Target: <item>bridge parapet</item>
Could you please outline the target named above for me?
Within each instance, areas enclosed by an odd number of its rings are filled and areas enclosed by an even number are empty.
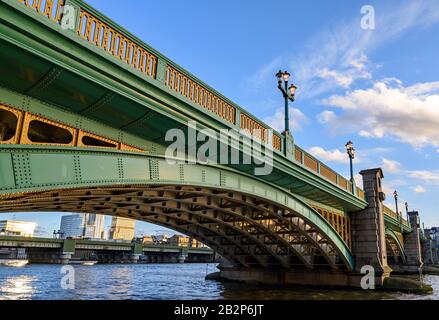
[[[44,2],[36,1],[32,3],[22,0],[17,0],[29,8],[48,18],[56,24],[60,24],[63,15],[62,8],[68,5],[74,6],[77,10],[77,25],[74,31],[77,35],[91,44],[100,48],[106,53],[123,62],[133,69],[142,73],[147,78],[156,80],[162,84],[162,88],[175,93],[181,98],[189,101],[196,106],[209,111],[233,127],[250,133],[266,143],[270,142],[275,150],[281,152],[284,145],[284,137],[274,130],[271,138],[269,135],[270,127],[254,117],[249,113],[191,74],[168,59],[136,37],[104,16],[81,0],[61,0]],[[345,190],[352,191],[351,183],[302,150],[299,149],[295,159],[307,168],[320,175]],[[364,191],[357,189],[356,196],[364,200]],[[296,158],[301,154],[303,158]]]
[[[296,145],[295,148],[295,158],[296,162],[310,170],[314,173],[318,175],[331,182],[338,187],[348,192],[352,192],[353,188],[353,185],[351,181],[349,181],[339,174],[331,169],[323,163]],[[366,200],[366,193],[361,189],[355,186],[354,192],[357,197],[363,200]]]
[[[399,225],[400,227],[403,231],[410,232],[412,228],[410,222],[404,218],[399,214],[398,214],[388,207],[384,205],[383,207],[383,211],[387,221],[390,223],[394,225]]]
[[[295,146],[291,144],[292,152],[285,152],[285,137],[276,131],[271,132],[270,127],[205,83],[173,62],[132,34],[81,0],[30,1],[20,0],[5,0],[5,2],[20,8],[34,18],[41,16],[46,18],[54,24],[53,29],[64,34],[68,33],[70,38],[77,38],[77,42],[106,59],[120,66],[139,77],[151,85],[156,87],[170,95],[196,109],[204,112],[227,128],[227,127],[248,132],[267,143],[271,143],[278,156],[288,155],[289,160],[297,163],[341,189],[353,194],[358,198],[365,200],[364,192],[360,189],[352,187],[352,183],[330,169],[325,165],[302,150],[298,149],[298,154],[302,154],[303,158],[294,157]],[[75,22],[73,29],[69,31],[61,27],[67,6],[74,8]],[[103,141],[105,145],[116,141]]]

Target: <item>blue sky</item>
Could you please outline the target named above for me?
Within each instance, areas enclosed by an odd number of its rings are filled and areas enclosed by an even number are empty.
[[[422,220],[428,226],[439,225],[439,65],[439,1],[349,1],[342,0],[322,1],[280,1],[230,0],[214,1],[194,0],[180,1],[88,0],[90,4],[237,103],[280,131],[283,125],[282,99],[277,89],[274,74],[280,69],[289,69],[299,90],[291,113],[295,142],[347,177],[349,172],[344,146],[347,140],[354,140],[358,155],[354,171],[374,167],[383,167],[385,176],[384,185],[388,200],[387,204],[393,208],[392,193],[396,188],[400,195],[400,209],[407,200],[410,207],[420,211]],[[59,215],[18,215],[16,219],[37,220],[46,231],[58,228]],[[371,5],[375,10],[376,25],[374,30],[363,30],[360,23],[363,16],[360,9],[365,5]],[[138,223],[139,232],[154,232],[161,228]]]

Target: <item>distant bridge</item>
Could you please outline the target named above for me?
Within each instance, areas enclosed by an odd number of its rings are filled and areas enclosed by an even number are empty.
[[[0,0],[0,70],[4,75],[0,81],[0,212],[90,212],[131,218],[152,223],[182,232],[207,244],[226,259],[221,271],[224,277],[274,282],[267,274],[288,283],[358,285],[358,273],[362,265],[371,264],[377,267],[380,280],[390,274],[387,258],[400,269],[418,268],[422,263],[420,258],[408,259],[416,254],[417,220],[407,221],[383,205],[382,170],[363,170],[364,191],[297,146],[291,136],[272,131],[267,125],[103,15],[80,0],[25,1],[21,0]],[[261,176],[254,175],[255,164],[170,164],[165,160],[168,130],[178,128],[189,134],[188,121],[195,121],[200,129],[211,129],[228,151],[237,151],[241,160],[251,153],[251,144],[244,138],[245,134],[253,135],[265,146],[259,160],[272,148],[274,153],[272,174]],[[230,147],[220,134],[220,129],[236,129],[230,138],[238,142]]]
[[[153,262],[211,262],[215,261],[214,252],[209,248],[197,248],[174,246],[142,244],[138,243],[93,240],[73,239],[63,239],[35,238],[11,236],[0,236],[0,248],[16,249],[21,248],[25,248],[30,262],[60,263],[67,264],[75,260],[88,259],[95,259],[100,262],[125,262],[136,263],[142,257],[144,261]]]

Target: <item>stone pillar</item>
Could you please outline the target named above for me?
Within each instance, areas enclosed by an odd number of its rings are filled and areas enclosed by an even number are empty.
[[[282,136],[284,136],[284,147],[283,145],[285,155],[288,159],[293,160],[295,157],[295,147],[294,140],[291,134],[290,133]]]
[[[188,256],[188,248],[182,248],[181,247],[180,252],[178,259],[179,264],[180,263],[184,263],[186,260]]]
[[[67,264],[71,261],[70,260],[75,253],[76,243],[76,241],[71,239],[65,239],[63,242],[63,246],[59,255],[60,263],[63,264]]]
[[[64,253],[60,253],[59,257],[60,261],[60,263],[64,265],[68,265],[72,256],[72,254],[67,252],[62,252]]]
[[[130,257],[130,263],[135,264],[137,264],[140,259],[140,254],[131,254]]]
[[[423,264],[422,260],[421,247],[420,237],[419,212],[408,212],[409,218],[413,231],[404,235],[404,250],[406,255],[407,261],[406,265],[403,266],[402,270],[406,272],[413,273],[417,273]]]
[[[178,258],[178,262],[181,263],[185,263],[186,259],[187,259],[187,255],[185,254],[180,254]]]
[[[130,263],[135,264],[137,264],[140,259],[140,257],[143,253],[143,244],[141,243],[133,243],[132,247],[132,251],[129,257],[130,259]]]
[[[368,265],[374,267],[375,271],[377,286],[382,286],[386,277],[390,276],[391,268],[388,266],[385,236],[385,228],[383,208],[383,202],[385,199],[385,195],[382,190],[382,180],[384,177],[382,170],[380,168],[367,170],[360,172],[363,177],[364,190],[366,194],[366,198],[369,204],[367,208],[359,212],[351,213],[352,223],[353,253],[356,267],[355,272],[360,273],[362,267]]]

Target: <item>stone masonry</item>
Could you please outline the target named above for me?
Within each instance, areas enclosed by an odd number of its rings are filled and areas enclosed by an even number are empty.
[[[377,285],[382,285],[385,278],[389,276],[392,271],[387,262],[387,257],[385,237],[385,231],[383,207],[383,202],[385,199],[385,195],[382,190],[382,180],[384,176],[381,169],[372,169],[359,172],[363,177],[364,188],[369,206],[364,210],[360,212],[352,214],[352,225],[353,251],[356,267],[356,272],[359,273],[362,267],[367,265],[374,266]]]

